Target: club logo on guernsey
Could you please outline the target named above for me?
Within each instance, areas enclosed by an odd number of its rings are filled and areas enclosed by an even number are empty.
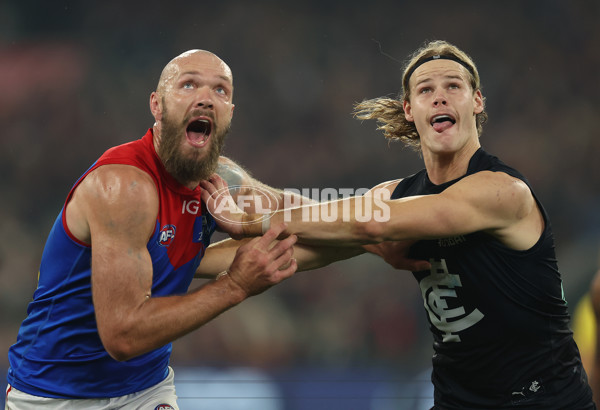
[[[174,407],[168,404],[160,404],[153,409],[156,410],[174,410]]]
[[[460,342],[461,340],[458,333],[473,326],[485,316],[477,309],[467,313],[464,307],[460,306],[448,308],[448,298],[457,298],[457,294],[455,289],[462,286],[460,276],[455,274],[450,274],[446,265],[446,260],[441,260],[430,260],[432,266],[430,275],[423,278],[419,283],[424,301],[424,305],[428,313],[431,322],[438,330],[442,332],[443,342]]]
[[[175,236],[176,228],[174,225],[166,225],[161,228],[161,229],[159,233],[158,242],[160,246],[168,247],[172,242],[173,241]]]

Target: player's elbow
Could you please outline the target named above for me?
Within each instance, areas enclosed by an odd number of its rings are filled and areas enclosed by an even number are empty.
[[[124,340],[112,340],[109,342],[103,342],[105,349],[111,357],[117,361],[121,362],[129,360],[139,355],[132,344]]]
[[[114,328],[112,329],[108,329],[99,332],[103,346],[109,355],[115,360],[120,362],[129,360],[141,354],[138,350],[132,338],[123,332],[119,332]]]

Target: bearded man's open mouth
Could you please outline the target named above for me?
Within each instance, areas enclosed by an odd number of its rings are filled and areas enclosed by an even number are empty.
[[[205,146],[208,142],[211,136],[213,128],[213,123],[211,119],[206,117],[200,117],[198,118],[193,118],[188,124],[186,128],[186,138],[193,146],[197,147],[201,147]]]

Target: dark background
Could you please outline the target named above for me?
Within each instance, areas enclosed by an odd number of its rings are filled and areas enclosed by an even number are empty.
[[[213,51],[233,69],[235,114],[225,153],[249,170],[257,179],[278,188],[363,188],[414,173],[423,166],[419,155],[397,144],[388,144],[372,122],[361,123],[351,117],[353,104],[367,98],[396,95],[400,87],[401,67],[408,55],[427,40],[444,39],[466,50],[478,64],[490,119],[481,138],[482,146],[526,174],[551,216],[567,298],[573,307],[585,291],[597,266],[600,238],[600,134],[598,130],[600,53],[600,0],[464,1],[339,1],[305,0],[301,2],[255,1],[29,1],[3,0],[0,7],[0,292],[0,368],[7,368],[6,350],[14,341],[35,286],[44,240],[73,182],[106,148],[141,137],[153,122],[147,103],[165,63],[182,52],[196,47]],[[430,365],[431,343],[419,289],[409,272],[395,271],[372,256],[363,256],[318,270],[301,274],[225,313],[214,322],[174,343],[174,367],[247,368],[285,379],[294,371],[297,384],[319,374],[332,374],[346,381],[357,375],[362,381],[373,373],[401,381],[409,380]],[[330,409],[342,395],[329,399]]]

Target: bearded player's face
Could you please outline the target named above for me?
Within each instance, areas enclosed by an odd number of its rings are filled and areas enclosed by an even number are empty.
[[[230,127],[233,110],[232,98],[233,90],[231,73],[229,69],[218,57],[206,52],[198,52],[181,56],[170,63],[173,67],[165,78],[162,90],[160,118],[161,127],[158,153],[168,172],[183,184],[193,184],[208,177],[215,171],[226,135]]]

